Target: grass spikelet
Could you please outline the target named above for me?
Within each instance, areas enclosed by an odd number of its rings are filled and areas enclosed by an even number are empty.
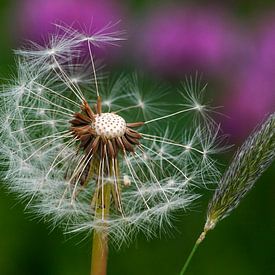
[[[238,206],[242,199],[253,187],[257,180],[273,162],[275,157],[275,114],[273,112],[263,124],[258,127],[254,131],[243,144],[236,153],[231,164],[223,176],[208,207],[207,218],[203,231],[197,240],[182,269],[179,275],[184,275],[196,250],[204,239],[208,231],[214,229],[214,228],[218,222],[226,217]]]
[[[271,114],[266,121],[251,134],[234,156],[233,160],[227,171],[224,175],[219,185],[214,194],[213,198],[209,204],[207,215],[207,221],[205,226],[205,230],[213,229],[217,222],[228,216],[239,204],[242,199],[252,188],[258,179],[262,174],[271,164],[274,160],[275,156],[275,114]]]

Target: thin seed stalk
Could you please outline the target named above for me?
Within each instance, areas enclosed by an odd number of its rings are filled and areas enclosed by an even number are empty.
[[[107,225],[103,220],[102,228],[99,230],[94,230],[92,247],[91,270],[91,275],[106,275],[107,273],[108,247],[108,230]],[[104,202],[100,204],[97,208],[96,214],[96,218],[101,219],[102,217],[102,211],[104,211],[104,219],[108,218],[110,208],[111,186],[110,184],[105,184],[104,189]]]
[[[180,273],[180,275],[184,275],[186,272],[193,257],[196,251],[205,237],[207,232],[206,228],[200,235],[192,249],[182,269]]]

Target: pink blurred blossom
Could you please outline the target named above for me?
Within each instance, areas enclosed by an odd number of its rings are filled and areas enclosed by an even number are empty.
[[[224,101],[224,103],[227,107],[226,113],[232,118],[226,121],[226,131],[230,132],[235,138],[245,138],[252,129],[259,123],[270,113],[275,111],[275,21],[274,16],[272,17],[267,16],[258,26],[257,31],[253,36],[250,42],[252,50],[246,63],[238,77],[234,79],[229,92]]]
[[[141,55],[141,61],[146,63],[152,71],[173,75],[181,75],[185,72],[193,72],[197,70],[201,71],[205,73],[219,74],[226,71],[234,63],[238,49],[239,39],[238,33],[234,23],[227,17],[221,9],[212,9],[200,7],[168,6],[164,6],[155,12],[151,13],[149,19],[145,22],[138,38],[137,50]]]
[[[245,138],[252,129],[265,118],[266,115],[275,111],[275,90],[274,81],[266,75],[256,69],[249,69],[232,84],[231,89],[224,100],[224,104],[226,107],[224,111],[230,118],[226,119],[225,128],[225,132],[230,133],[235,140],[239,140]]]

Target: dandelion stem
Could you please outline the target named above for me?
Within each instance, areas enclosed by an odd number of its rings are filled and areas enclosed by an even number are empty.
[[[108,248],[108,237],[106,232],[98,231],[94,231],[93,239],[92,258],[91,271],[91,275],[106,275],[107,273],[107,268]]]
[[[180,275],[184,275],[185,274],[192,259],[196,251],[201,243],[204,239],[206,235],[207,231],[205,229],[200,235],[192,249],[182,269],[180,273]]]
[[[107,224],[103,221],[108,218],[110,205],[110,198],[111,188],[110,184],[104,184],[104,201],[97,206],[97,218],[100,219],[103,217],[101,228],[98,230],[94,230],[92,250],[91,271],[91,275],[107,275],[107,271],[108,247],[108,231]]]

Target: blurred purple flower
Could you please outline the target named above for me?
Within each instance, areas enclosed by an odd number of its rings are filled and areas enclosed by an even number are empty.
[[[259,123],[263,120],[266,115],[275,110],[275,89],[274,80],[256,69],[252,68],[247,70],[244,75],[240,76],[236,83],[231,86],[230,96],[225,97],[224,104],[227,106],[225,112],[230,118],[226,120],[225,127],[225,131],[229,133],[234,140],[241,140],[246,137],[251,130]]]
[[[275,36],[275,14],[274,14],[270,16],[265,16],[262,23],[260,25],[259,30],[257,33],[255,39],[254,37],[255,43],[253,58],[254,62],[257,63],[258,68],[264,73],[271,74],[274,78],[275,72]]]
[[[275,20],[273,16],[271,20],[269,16],[261,25],[256,33],[251,40],[251,47],[250,58],[245,67],[242,68],[242,72],[234,82],[231,88],[230,95],[224,101],[224,105],[228,106],[226,112],[232,118],[226,121],[226,130],[232,134],[232,136],[238,139],[243,138],[254,128],[256,124],[261,122],[267,114],[275,111],[275,27]]]
[[[218,74],[227,70],[234,62],[235,56],[238,48],[239,38],[234,24],[227,18],[222,10],[192,7],[173,6],[175,7],[163,7],[154,14],[150,14],[150,18],[144,25],[139,37],[137,45],[143,61],[155,72],[182,76],[183,73],[198,70],[205,73]]]

